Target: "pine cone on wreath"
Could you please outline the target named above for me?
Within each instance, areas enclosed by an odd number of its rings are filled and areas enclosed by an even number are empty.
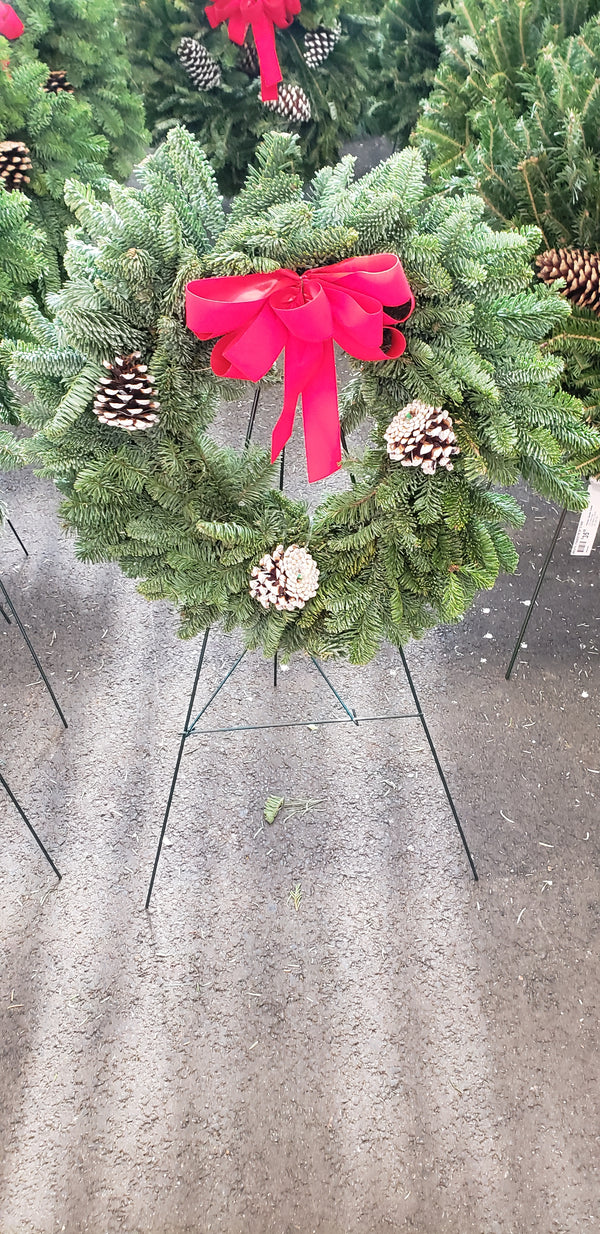
[[[310,102],[304,90],[298,85],[279,84],[278,100],[267,100],[264,105],[285,118],[300,124],[309,122],[312,114]]]
[[[326,60],[339,40],[341,33],[341,25],[338,21],[332,29],[320,27],[313,31],[307,31],[304,38],[304,57],[308,68],[316,68]]]
[[[159,422],[158,412],[160,405],[156,398],[154,379],[148,372],[148,365],[140,364],[141,352],[135,352],[123,357],[117,356],[113,362],[103,361],[104,367],[109,370],[110,376],[102,377],[96,389],[93,409],[101,424],[117,426],[128,431],[149,429]]]
[[[48,78],[43,88],[44,92],[57,94],[65,92],[70,93],[74,93],[74,87],[68,82],[65,70],[52,70],[49,74]]]
[[[450,457],[460,453],[450,416],[444,409],[432,407],[416,399],[398,412],[384,433],[388,455],[406,467],[419,467],[427,474],[434,474],[438,466],[450,471],[454,469]]]
[[[251,43],[245,42],[241,50],[241,54],[239,62],[239,68],[251,78],[255,78],[259,76],[260,72],[260,66],[257,51],[255,45]]]
[[[0,177],[8,191],[21,188],[31,182],[28,173],[32,168],[29,149],[22,141],[0,141]]]
[[[177,50],[177,54],[185,70],[196,88],[200,91],[210,90],[221,84],[221,71],[220,66],[204,45],[196,39],[189,37],[183,37],[180,42]]]
[[[267,610],[270,604],[280,611],[290,611],[303,608],[307,601],[315,595],[318,589],[319,570],[314,559],[307,550],[297,545],[291,545],[286,551],[280,543],[273,552],[262,557],[258,565],[253,568],[250,584],[250,594]]]
[[[560,292],[563,296],[578,306],[588,308],[596,313],[600,313],[600,256],[587,250],[561,248],[549,250],[538,256],[536,262],[540,279],[550,286],[558,278],[566,279],[566,287]]]

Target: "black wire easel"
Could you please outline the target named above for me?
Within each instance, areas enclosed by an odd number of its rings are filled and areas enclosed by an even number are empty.
[[[149,909],[186,743],[194,734],[203,736],[244,732],[260,732],[268,730],[351,723],[357,727],[364,723],[411,719],[420,721],[466,854],[474,879],[478,881],[478,873],[418,696],[403,648],[398,649],[416,711],[386,715],[360,716],[346,704],[316,658],[312,654],[308,657],[345,713],[343,717],[324,719],[309,719],[268,724],[226,726],[207,729],[198,729],[198,724],[247,653],[244,649],[192,722],[192,715],[210,632],[208,628],[204,634],[184,725],[157,847],[144,908]],[[261,391],[258,385],[252,404],[245,441],[245,449],[250,445]],[[285,454],[284,449],[281,455],[279,488],[283,489]],[[276,652],[273,667],[273,687],[278,685],[278,657]],[[346,442],[342,432],[342,443],[346,450]]]
[[[0,784],[4,789],[39,847],[44,856],[59,880],[61,880],[62,876],[58,868],[49,854],[37,832],[31,823],[11,789],[3,775],[0,772]]]
[[[20,631],[28,647],[63,724],[67,728],[67,722],[25,628],[3,583],[0,578],[0,588],[4,601]],[[62,880],[62,875],[44,845],[40,837],[27,816],[3,775],[0,772],[0,784],[4,789],[58,879]],[[7,523],[27,558],[29,553],[11,521],[6,519]],[[0,613],[7,623],[12,625],[11,618],[2,604],[0,604]]]
[[[562,510],[548,550],[538,576],[537,582],[524,619],[505,674],[505,679],[509,681],[515,664],[541,589],[549,566],[554,554],[568,510],[565,506]]]
[[[0,577],[0,590],[4,603],[0,602],[0,614],[7,624],[11,625],[11,614],[29,650],[64,727],[68,729],[68,724],[58,701],[25,627],[3,582]],[[11,521],[6,519],[7,523],[22,549],[25,556],[29,558],[29,553]]]

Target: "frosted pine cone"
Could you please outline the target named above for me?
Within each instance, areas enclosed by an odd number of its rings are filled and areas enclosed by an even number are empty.
[[[600,313],[600,256],[587,250],[561,248],[549,250],[538,256],[536,262],[540,279],[550,286],[556,279],[563,278],[566,282],[566,286],[560,294],[580,307],[586,307],[596,313]]]
[[[209,90],[221,84],[221,70],[219,65],[204,45],[197,40],[189,37],[183,37],[180,42],[177,50],[177,54],[185,70],[196,88],[200,91]]]
[[[103,361],[104,367],[109,370],[110,376],[102,377],[96,390],[93,409],[101,424],[111,425],[130,431],[149,429],[159,422],[160,405],[156,398],[154,379],[148,372],[148,365],[140,364],[141,352],[135,352],[123,357],[117,356],[113,362]]]
[[[451,457],[460,453],[450,416],[445,410],[429,406],[416,399],[396,414],[384,434],[388,455],[406,467],[419,467],[427,474],[434,474],[438,466],[453,471]]]
[[[245,42],[242,48],[239,63],[240,69],[246,73],[251,78],[255,78],[259,76],[260,72],[260,66],[258,56],[255,45],[252,43]]]
[[[319,570],[314,559],[307,550],[295,544],[284,550],[283,545],[278,545],[272,554],[266,554],[253,569],[250,584],[250,594],[266,609],[273,604],[278,611],[290,611],[303,608],[307,601],[315,595],[318,589]]]
[[[52,70],[49,74],[48,78],[43,88],[44,92],[51,93],[61,93],[65,92],[70,93],[74,93],[74,87],[68,82],[65,70]]]
[[[309,99],[301,87],[297,85],[280,84],[278,90],[278,100],[267,100],[264,105],[287,119],[299,124],[310,122],[312,113]]]
[[[304,38],[304,57],[308,68],[316,68],[326,60],[337,43],[341,35],[341,25],[338,21],[332,30],[321,26],[313,31],[307,31]]]
[[[32,168],[29,149],[22,141],[0,141],[0,178],[8,191],[18,190],[31,182],[28,173]]]

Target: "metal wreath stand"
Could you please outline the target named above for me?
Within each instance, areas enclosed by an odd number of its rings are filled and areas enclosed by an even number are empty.
[[[7,624],[11,625],[13,619],[28,648],[65,729],[69,727],[67,721],[23,623],[3,582],[0,578],[0,590],[3,601],[0,605],[0,614]],[[3,787],[56,876],[61,881],[62,875],[45,847],[42,841],[4,777],[0,771],[0,785]],[[27,558],[29,553],[11,521],[7,519],[7,524]]]
[[[267,724],[243,725],[199,729],[197,725],[246,655],[246,649],[242,652],[193,720],[192,715],[210,631],[205,630],[176,760],[144,908],[149,909],[186,743],[194,734],[203,736],[244,732],[256,732],[268,730],[351,723],[357,727],[364,723],[397,720],[418,719],[421,724],[466,854],[474,879],[478,881],[477,869],[459,817],[407,663],[403,648],[399,648],[403,668],[416,711],[369,716],[360,716],[346,704],[315,657],[309,654],[310,660],[344,712],[344,716],[333,719],[310,719]],[[261,391],[260,384],[255,392],[249,418],[244,448],[248,447],[252,437]],[[279,488],[283,490],[285,460],[285,448],[281,454]],[[273,688],[278,686],[278,656],[276,652],[273,667]],[[346,440],[342,429],[342,445],[346,450]]]
[[[244,649],[194,719],[192,717],[210,630],[206,628],[200,650],[200,655],[192,687],[169,792],[146,898],[146,908],[150,907],[161,853],[175,794],[186,743],[195,734],[205,738],[215,734],[263,732],[267,729],[284,728],[306,728],[314,724],[356,724],[357,729],[361,724],[398,719],[419,719],[445,792],[475,882],[479,876],[461,823],[431,734],[404,653],[404,649],[400,648],[400,658],[415,707],[415,711],[395,713],[383,716],[360,716],[344,701],[313,654],[308,656],[346,715],[333,719],[302,719],[271,724],[238,724],[217,728],[198,728],[199,723],[247,653]],[[260,386],[256,386],[244,444],[245,450],[251,442],[260,396]],[[285,448],[281,454],[279,474],[279,488],[283,491],[285,460]],[[278,656],[275,652],[273,663],[273,688],[278,689]],[[342,430],[342,445],[346,450],[346,440]]]
[[[566,506],[560,512],[558,521],[544,560],[539,572],[535,588],[530,601],[528,603],[527,611],[521,627],[505,674],[505,680],[510,680],[512,672],[522,646],[524,638],[549,567],[554,555],[556,548],[568,511]]]

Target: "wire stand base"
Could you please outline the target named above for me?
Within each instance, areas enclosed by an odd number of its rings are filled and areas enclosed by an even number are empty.
[[[403,649],[399,650],[416,711],[412,712],[360,717],[344,701],[315,657],[308,657],[345,713],[344,717],[322,720],[306,720],[254,725],[230,726],[199,730],[197,726],[247,653],[242,652],[191,723],[191,719],[210,631],[206,629],[204,636],[172,779],[144,908],[149,909],[162,849],[176,788],[186,742],[195,732],[204,735],[262,731],[267,730],[351,723],[357,727],[363,723],[410,719],[416,719],[420,721],[465,851],[474,879],[478,880],[477,870],[469,847],[413,682]],[[250,445],[262,388],[257,385],[252,402],[245,439],[245,449]],[[284,484],[285,452],[284,447],[280,460],[279,487],[282,492]],[[278,657],[275,653],[273,665],[273,687],[278,685]],[[345,437],[342,429],[341,438],[343,448],[347,450]]]
[[[209,635],[209,629],[204,635],[181,738],[159,838],[144,908],[149,909],[186,743],[194,734],[205,736],[303,727],[333,725],[351,723],[357,727],[365,723],[399,720],[418,719],[421,724],[465,851],[474,879],[478,881],[478,873],[443,770],[435,745],[433,741],[403,649],[399,649],[402,663],[415,707],[415,711],[359,717],[345,702],[329,678],[322,666],[312,655],[308,657],[345,713],[344,716],[326,719],[309,719],[276,723],[223,726],[211,728],[198,728],[199,723],[246,655],[246,651],[241,653],[193,720],[191,720]],[[277,656],[274,660],[274,686],[277,687]]]
[[[556,547],[567,513],[567,508],[563,508],[561,513],[550,545],[539,573],[537,582],[515,645],[505,676],[505,680],[509,681],[525,635],[547,571],[554,554]]]
[[[34,839],[59,881],[62,879],[62,875],[44,845],[40,837],[24,812],[21,806],[3,776],[0,773],[0,784],[5,790],[10,799],[23,820]]]

